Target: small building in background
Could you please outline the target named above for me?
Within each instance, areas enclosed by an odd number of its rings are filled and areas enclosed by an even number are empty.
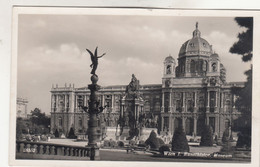
[[[23,118],[27,118],[27,108],[28,100],[23,98],[18,97],[17,100],[16,116],[18,119],[18,117]]]

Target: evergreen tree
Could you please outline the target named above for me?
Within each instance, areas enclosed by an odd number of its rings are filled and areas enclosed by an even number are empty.
[[[149,137],[145,142],[145,144],[150,146],[150,147],[154,149],[158,149],[160,146],[160,144],[156,134],[154,131],[155,130],[152,130]]]
[[[201,135],[201,139],[200,146],[213,146],[213,134],[212,129],[208,124],[206,127],[205,125]]]
[[[58,129],[56,129],[54,134],[56,138],[59,138],[59,134]]]
[[[77,137],[74,132],[74,130],[71,126],[68,136],[69,139],[73,139],[77,138]]]
[[[240,127],[238,129],[240,132],[238,138],[237,146],[239,147],[244,146],[251,147],[251,131],[252,109],[252,67],[251,65],[251,69],[245,72],[245,74],[247,77],[247,81],[242,89],[240,88],[235,87],[232,89],[232,93],[233,93],[238,96],[238,97],[235,103],[236,108],[242,113],[242,115],[239,119],[239,123]],[[231,53],[242,55],[242,60],[245,62],[251,61],[253,56],[252,48],[253,44],[253,18],[251,17],[236,17],[235,20],[240,27],[244,27],[247,30],[243,32],[238,34],[238,42],[234,43],[230,50]]]
[[[172,141],[172,151],[188,152],[189,152],[189,147],[185,132],[184,131],[182,127],[180,127],[176,129],[173,136]]]

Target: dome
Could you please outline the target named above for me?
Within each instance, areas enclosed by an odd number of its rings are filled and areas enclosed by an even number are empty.
[[[219,60],[219,55],[216,53],[212,53],[214,54],[210,55],[210,58]]]
[[[201,33],[198,29],[198,23],[196,23],[196,28],[193,32],[193,38],[185,42],[182,46],[179,53],[179,57],[186,56],[201,55],[206,56],[210,56],[212,53],[212,47],[205,39],[201,38]]]
[[[176,63],[175,62],[174,58],[170,55],[169,56],[165,58],[164,62],[170,63],[168,62],[172,63]]]

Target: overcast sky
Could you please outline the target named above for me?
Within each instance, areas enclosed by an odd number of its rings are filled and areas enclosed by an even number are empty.
[[[20,15],[18,25],[18,78],[17,82],[18,96],[29,99],[28,110],[29,112],[36,107],[40,108],[43,112],[50,113],[50,101],[52,84],[62,86],[75,83],[75,87],[82,87],[90,84],[90,66],[91,62],[89,54],[86,53],[86,48],[94,51],[95,47],[99,46],[98,50],[99,54],[106,52],[106,56],[99,60],[99,66],[97,72],[99,76],[99,85],[104,86],[111,85],[128,84],[131,78],[133,72],[140,81],[140,84],[156,84],[161,83],[163,68],[163,60],[170,54],[177,60],[180,47],[186,41],[192,38],[192,32],[194,31],[196,21],[199,21],[199,29],[201,32],[201,37],[205,39],[213,46],[213,50],[219,54],[221,61],[227,69],[227,81],[246,81],[244,71],[249,69],[250,63],[245,63],[241,61],[241,56],[229,53],[229,49],[237,39],[237,33],[243,31],[231,17],[187,17],[153,16],[121,16],[59,15]]]

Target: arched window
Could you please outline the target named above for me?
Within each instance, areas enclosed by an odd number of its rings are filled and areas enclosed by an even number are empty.
[[[155,111],[160,111],[160,102],[157,101],[155,104]]]
[[[167,65],[166,72],[166,74],[171,74],[172,72],[171,73],[172,69],[171,71],[171,65]]]
[[[176,111],[181,112],[182,110],[182,105],[181,100],[176,100]]]
[[[149,112],[150,110],[150,103],[151,102],[147,101],[146,100],[144,108],[145,112]]]
[[[196,69],[195,65],[195,61],[193,60],[191,60],[190,67],[190,72],[193,73],[195,72],[195,67]]]
[[[231,104],[230,100],[227,100],[225,104],[226,112],[231,112]]]
[[[199,112],[203,112],[205,107],[204,101],[205,100],[201,99],[199,101]]]
[[[60,116],[58,119],[58,126],[62,126],[62,118]]]
[[[217,63],[212,63],[212,72],[216,72],[217,70]]]
[[[207,61],[203,61],[203,70],[204,72],[207,71]]]
[[[79,127],[82,127],[83,125],[82,119],[83,118],[79,117],[78,124]]]
[[[192,100],[188,100],[187,102],[187,106],[188,112],[193,112],[193,104]]]

